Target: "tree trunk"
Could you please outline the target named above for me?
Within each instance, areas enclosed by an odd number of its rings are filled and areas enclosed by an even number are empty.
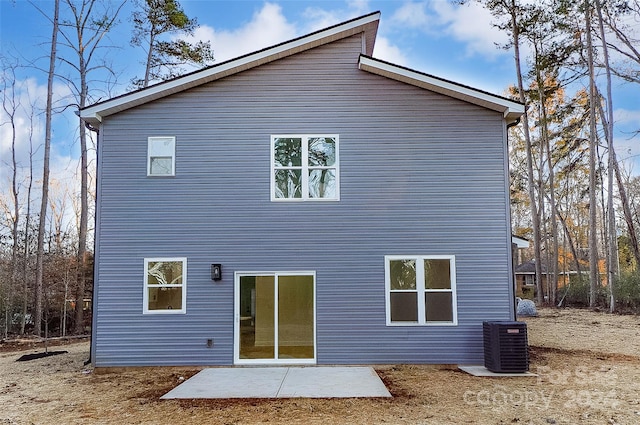
[[[87,252],[86,248],[87,244],[88,210],[88,169],[86,133],[82,121],[80,121],[81,170],[81,204],[79,234],[77,262],[78,268],[76,293],[75,320],[75,327],[74,332],[81,335],[84,331],[84,311],[83,311],[86,280],[87,258]],[[84,103],[83,99],[80,103]]]
[[[599,280],[598,265],[597,238],[597,217],[596,212],[597,208],[596,191],[596,95],[592,39],[591,30],[591,5],[589,0],[585,0],[585,7],[586,30],[589,76],[589,110],[590,124],[589,147],[589,168],[590,172],[589,181],[589,256],[590,283],[589,298],[589,306],[593,308],[596,304],[597,289]]]
[[[547,256],[552,256],[547,262],[547,290],[548,302],[551,305],[556,305],[557,297],[558,256],[558,227],[556,215],[556,211],[557,207],[555,197],[555,178],[552,159],[551,147],[548,128],[548,120],[546,102],[546,96],[544,92],[544,87],[545,83],[536,59],[536,75],[537,85],[540,107],[540,123],[541,141],[546,153],[546,160],[548,171],[548,176],[549,198],[551,206],[550,216],[551,218],[551,235],[553,244],[552,249],[547,249]],[[536,58],[539,53],[536,46]],[[541,163],[543,162],[541,154]]]
[[[41,203],[38,232],[36,263],[35,317],[34,322],[35,327],[34,329],[36,336],[41,336],[41,325],[43,314],[43,277],[44,237],[48,200],[50,151],[52,127],[52,107],[53,85],[57,47],[58,24],[59,14],[59,0],[55,0],[54,5],[54,11],[52,35],[47,87],[47,97],[45,115],[45,136]]]
[[[81,165],[80,169],[81,177],[81,188],[80,199],[81,203],[78,242],[77,264],[78,268],[76,292],[75,297],[76,301],[75,310],[75,324],[74,333],[79,334],[84,333],[84,300],[86,279],[87,257],[87,252],[88,206],[88,169],[87,136],[83,120],[79,118],[79,132],[81,156]],[[84,56],[84,48],[83,35],[84,27],[77,25],[78,43],[78,52],[80,84],[79,103],[80,108],[85,107],[88,95],[87,74],[87,65]]]
[[[18,231],[20,212],[19,194],[17,180],[16,141],[16,134],[15,117],[12,113],[11,117],[12,145],[12,194],[14,201],[14,214],[12,226],[12,238],[13,242],[12,249],[11,272],[11,277],[6,297],[7,301],[5,307],[6,311],[10,313],[6,315],[5,339],[8,337],[9,321],[11,319],[13,307],[13,293],[18,280]]]
[[[570,249],[573,256],[575,260],[577,274],[580,281],[582,280],[582,272],[577,251],[576,246],[565,219],[562,215],[557,205],[555,205],[555,212],[563,228],[564,232],[566,236],[566,240],[569,244]],[[567,295],[565,290],[565,294],[562,298],[556,305],[561,308],[565,296]]]
[[[34,114],[34,108],[32,104],[30,111],[29,142],[29,179],[27,189],[25,222],[23,262],[22,275],[23,295],[22,312],[20,334],[25,335],[26,320],[28,312],[28,301],[27,303],[28,286],[27,273],[29,268],[28,264],[28,260],[30,256],[29,242],[30,238],[31,212],[31,196],[33,184],[33,171],[34,173],[33,158],[34,154],[33,149]]]
[[[13,295],[18,279],[18,229],[20,217],[20,207],[17,172],[16,147],[16,112],[18,108],[18,104],[16,100],[15,85],[16,85],[15,70],[17,65],[13,64],[4,71],[11,74],[10,86],[5,82],[2,92],[3,93],[2,104],[3,109],[9,118],[9,124],[11,128],[11,165],[12,169],[11,184],[11,195],[13,199],[13,211],[11,235],[12,240],[11,261],[11,267],[8,281],[2,281],[8,285],[5,294],[4,306],[5,310],[5,318],[4,339],[8,337],[11,322],[13,314]]]
[[[610,300],[610,312],[615,312],[615,297],[614,288],[615,282],[618,272],[617,262],[618,262],[614,204],[613,201],[613,179],[614,171],[617,167],[613,139],[613,109],[611,79],[611,71],[602,14],[600,0],[595,0],[596,8],[599,24],[599,30],[602,43],[603,56],[606,74],[607,88],[607,110],[608,114],[607,119],[602,121],[605,123],[605,135],[607,139],[608,149],[608,191],[607,204],[608,214],[609,246],[608,281]]]
[[[537,172],[538,176],[537,181],[537,195],[539,210],[539,215],[541,222],[541,255],[544,251],[544,263],[540,262],[546,266],[544,266],[545,274],[542,298],[543,302],[546,304],[550,292],[549,283],[550,283],[549,276],[550,265],[549,232],[547,228],[548,222],[546,208],[544,184],[544,171],[545,165],[544,156],[544,145],[542,137],[540,137],[539,146],[540,145]],[[541,129],[541,125],[537,125],[538,129]]]
[[[65,0],[73,14],[74,22],[62,26],[61,35],[64,40],[64,46],[69,48],[77,57],[77,63],[65,57],[60,58],[78,72],[79,84],[74,86],[79,88],[76,94],[78,105],[80,109],[85,107],[89,99],[88,75],[91,70],[97,68],[91,66],[91,61],[103,38],[115,25],[119,13],[126,1],[121,2],[112,10],[110,1],[84,0],[77,2]],[[83,121],[79,118],[80,160],[80,215],[78,225],[78,238],[76,286],[74,295],[76,300],[74,315],[75,319],[74,333],[84,333],[84,300],[86,288],[87,262],[87,244],[89,205],[89,182],[87,136],[87,130]],[[96,11],[96,5],[100,4],[109,5],[104,11]],[[66,32],[65,27],[69,27],[74,31],[73,35]]]
[[[612,162],[614,167],[614,172],[616,179],[622,207],[625,220],[629,234],[630,242],[633,254],[636,261],[636,265],[640,267],[640,249],[633,219],[633,214],[631,210],[627,193],[617,160],[615,150],[614,150],[609,153],[613,156]]]
[[[150,76],[151,67],[153,55],[153,51],[155,42],[155,28],[156,27],[152,26],[150,34],[149,46],[147,56],[145,71],[145,75],[143,83],[143,88],[147,87],[149,82]]]
[[[528,115],[525,107],[525,111],[522,117],[522,123],[526,146],[528,193],[531,207],[534,247],[535,271],[535,275],[538,305],[544,302],[543,296],[542,277],[541,260],[541,247],[540,218],[537,207],[534,184],[532,147],[529,130]],[[513,30],[514,56],[515,61],[519,95],[519,99],[522,104],[526,103],[526,101],[520,59],[519,32],[517,18],[517,10],[515,0],[511,0],[511,6],[510,11]]]

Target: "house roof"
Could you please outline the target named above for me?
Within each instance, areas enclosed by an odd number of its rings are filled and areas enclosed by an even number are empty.
[[[535,260],[530,260],[515,267],[515,270],[514,270],[516,274],[534,274],[535,272]],[[545,263],[541,263],[541,267],[542,271],[543,274],[547,274],[547,268]]]
[[[97,103],[80,110],[80,115],[83,120],[93,125],[99,125],[103,118],[136,106],[213,81],[310,49],[361,33],[365,35],[363,49],[365,53],[372,55],[380,16],[380,12],[375,12],[370,14],[341,23],[328,28],[233,59],[142,89]]]
[[[381,12],[375,12],[310,34],[193,72],[180,77],[163,82],[91,105],[80,110],[80,118],[94,126],[100,125],[104,117],[204,84],[280,59],[357,34],[364,33],[363,52],[358,62],[361,70],[389,78],[436,92],[502,113],[508,124],[516,122],[524,111],[524,105],[515,101],[480,90],[370,57],[372,56]]]
[[[515,267],[514,273],[523,275],[528,274],[535,274],[535,259],[531,260],[523,263]],[[551,273],[548,268],[546,263],[542,262],[541,265],[541,271],[543,275]],[[578,272],[571,270],[567,271],[558,271],[559,275],[571,274],[575,274]]]
[[[361,55],[359,63],[360,69],[366,71],[442,94],[502,113],[508,124],[517,122],[524,111],[524,105],[516,101],[484,91],[424,73],[367,56]]]

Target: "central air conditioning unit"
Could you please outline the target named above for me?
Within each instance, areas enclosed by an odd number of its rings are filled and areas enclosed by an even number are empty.
[[[529,363],[527,332],[526,323],[514,321],[484,321],[483,326],[484,352],[484,362],[485,366],[489,371],[497,373],[523,373],[528,371]]]

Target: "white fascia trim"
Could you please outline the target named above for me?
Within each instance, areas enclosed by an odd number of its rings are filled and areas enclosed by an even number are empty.
[[[176,79],[161,83],[133,93],[115,98],[96,105],[88,107],[80,111],[80,117],[93,125],[98,125],[104,117],[130,108],[154,100],[234,74],[279,59],[365,31],[367,25],[380,20],[380,11],[321,31],[250,54],[234,59]]]
[[[366,56],[360,55],[359,66],[361,70],[426,89],[496,111],[501,112],[508,123],[516,122],[520,116],[524,113],[525,107],[520,103],[513,101],[469,87],[438,78]]]
[[[515,244],[517,248],[522,248],[520,249],[529,248],[530,244],[529,245],[529,240],[516,236],[512,236],[512,244]]]

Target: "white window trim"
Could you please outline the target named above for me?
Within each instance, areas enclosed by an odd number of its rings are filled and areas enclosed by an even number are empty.
[[[386,326],[457,326],[457,292],[456,283],[457,277],[455,259],[455,255],[387,255],[385,258],[385,292]],[[418,322],[391,322],[391,305],[390,298],[391,290],[390,267],[390,261],[395,260],[415,260],[417,262],[431,259],[449,259],[450,265],[451,289],[425,289],[424,267],[419,267],[416,263],[416,288],[418,295]],[[452,321],[426,321],[424,294],[429,292],[451,292],[452,296],[452,308],[453,314]]]
[[[340,201],[340,183],[339,138],[339,134],[279,134],[275,135],[271,135],[270,142],[270,198],[272,202],[333,202]],[[277,198],[275,195],[275,146],[274,141],[279,138],[302,138],[302,162],[301,167],[302,189],[302,198]],[[308,162],[308,138],[331,138],[335,139],[336,146],[335,157],[335,165],[324,167],[309,167]],[[316,169],[335,169],[336,189],[335,187],[336,195],[334,198],[313,198],[309,197],[309,185],[308,181],[309,173],[309,168]]]
[[[144,258],[143,301],[143,314],[186,314],[187,281],[187,257],[164,257],[162,258]],[[182,304],[180,309],[152,310],[149,309],[149,301],[148,266],[150,262],[182,262],[182,284],[168,284],[162,286],[169,287],[182,287]]]
[[[147,152],[147,177],[171,177],[175,176],[175,158],[176,136],[154,136],[148,137]],[[171,174],[151,174],[151,159],[152,158],[151,151],[151,146],[152,142],[156,141],[167,140],[167,139],[171,140],[173,146],[173,150],[171,154]]]

